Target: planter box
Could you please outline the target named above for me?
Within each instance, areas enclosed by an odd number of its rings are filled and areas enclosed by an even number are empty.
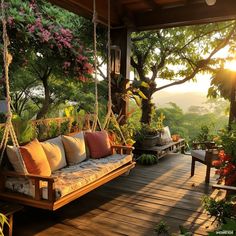
[[[157,145],[157,141],[159,137],[158,135],[154,136],[145,136],[141,144],[142,147],[153,147]]]

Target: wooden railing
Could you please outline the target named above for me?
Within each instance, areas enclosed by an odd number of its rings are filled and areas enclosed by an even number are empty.
[[[74,117],[60,117],[58,118],[51,118],[35,120],[30,120],[28,124],[31,124],[37,134],[38,138],[42,140],[45,139],[49,138],[50,135],[48,135],[54,123],[58,133],[58,134],[74,132],[75,127],[72,126],[72,124],[75,119]],[[93,121],[94,115],[92,114],[87,114],[77,117],[77,118],[79,125],[78,130],[91,129],[91,121]],[[16,134],[19,138],[20,134],[22,125],[22,122],[20,121],[14,121],[13,123],[16,133]],[[3,130],[5,123],[0,123],[0,130]],[[1,134],[0,136],[0,141],[1,139]],[[61,126],[64,124],[64,127]],[[61,130],[64,129],[63,131]]]

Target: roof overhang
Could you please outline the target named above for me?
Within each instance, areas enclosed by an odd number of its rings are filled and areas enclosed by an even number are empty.
[[[232,20],[236,19],[236,0],[216,0],[216,4],[212,6],[208,6],[204,0],[111,0],[111,27],[128,27],[136,31],[181,26],[188,25],[209,23],[228,20]],[[93,0],[48,0],[50,2],[84,17],[92,19],[93,11]],[[107,24],[108,8],[107,0],[96,0],[96,9],[99,22],[103,24]]]

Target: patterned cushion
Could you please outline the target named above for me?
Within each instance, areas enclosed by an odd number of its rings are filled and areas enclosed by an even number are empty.
[[[55,183],[56,197],[57,199],[66,195],[87,185],[91,183],[113,171],[127,163],[132,161],[132,155],[125,155],[115,154],[106,158],[98,159],[91,159],[80,163],[76,165],[66,167],[55,172],[51,176],[55,178]],[[28,195],[32,196],[34,192],[33,191],[33,187],[30,183],[30,181],[26,179],[22,179],[8,178],[6,182],[6,188]],[[42,185],[43,197],[45,199],[47,199],[47,188]]]
[[[50,139],[44,142],[41,142],[41,144],[43,148],[47,158],[52,172],[62,168],[66,166],[67,165],[64,148],[62,141],[60,136],[52,139]]]
[[[94,159],[105,157],[111,155],[111,147],[108,135],[106,131],[104,130],[100,131],[94,132],[86,132],[85,135],[86,143],[88,146],[91,158],[96,158]]]

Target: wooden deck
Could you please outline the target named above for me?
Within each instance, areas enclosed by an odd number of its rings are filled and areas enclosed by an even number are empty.
[[[25,210],[15,215],[14,236],[31,236],[35,235],[40,236],[72,236],[83,235],[88,236],[92,235],[96,236],[101,235],[144,235],[142,236],[156,235],[154,231],[156,224],[162,220],[168,224],[172,233],[179,233],[178,229],[179,225],[184,225],[191,229],[194,235],[206,235],[211,226],[211,222],[208,216],[204,213],[201,204],[201,198],[204,194],[212,191],[211,187],[207,187],[204,182],[205,172],[205,166],[199,163],[196,167],[196,175],[190,179],[190,169],[191,157],[179,154],[170,154],[160,160],[158,164],[150,167],[146,166],[138,166],[131,172],[129,176],[122,176],[80,198],[55,212],[51,212],[30,208],[25,208]],[[211,183],[214,183],[214,172],[212,170]]]

